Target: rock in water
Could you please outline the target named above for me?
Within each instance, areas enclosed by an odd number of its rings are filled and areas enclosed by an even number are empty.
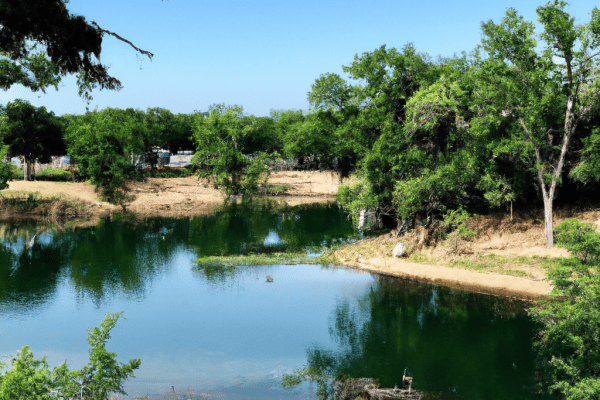
[[[404,251],[404,247],[402,243],[400,242],[399,241],[393,250],[393,257],[400,257],[403,255]]]
[[[271,276],[267,276],[267,282],[273,282],[273,278]]]

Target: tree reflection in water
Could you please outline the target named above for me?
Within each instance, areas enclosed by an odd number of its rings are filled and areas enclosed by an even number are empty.
[[[146,295],[148,285],[165,270],[178,252],[185,251],[196,256],[241,254],[250,249],[261,252],[295,250],[334,244],[356,233],[343,211],[335,204],[313,204],[291,207],[282,202],[249,200],[241,203],[226,203],[211,214],[184,219],[172,219],[160,218],[137,220],[132,216],[115,215],[111,218],[101,219],[95,227],[71,228],[42,221],[0,222],[0,310],[16,307],[36,308],[45,303],[55,295],[59,279],[68,279],[81,299],[90,298],[98,307],[106,298],[117,295],[139,299]],[[215,266],[209,269],[203,268],[201,276],[208,280],[228,280],[236,274],[236,269]],[[23,250],[23,245],[31,239],[39,229],[41,232],[31,249]]]
[[[532,338],[533,327],[524,310],[525,303],[496,297],[481,295],[379,276],[379,284],[355,304],[340,302],[330,318],[329,326],[330,334],[340,347],[335,351],[314,346],[307,350],[308,364],[333,376],[370,377],[378,379],[382,387],[401,387],[401,378],[406,366],[414,377],[414,388],[428,392],[431,398],[474,399],[530,399],[534,375],[534,357],[530,341],[523,341],[523,337]]]

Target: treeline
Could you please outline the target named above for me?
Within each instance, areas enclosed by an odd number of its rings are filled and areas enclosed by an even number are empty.
[[[4,146],[3,158],[22,157],[25,165],[24,176],[26,180],[31,179],[31,164],[35,162],[48,163],[52,156],[70,155],[77,168],[79,179],[90,179],[108,198],[112,197],[127,180],[140,179],[143,175],[141,168],[142,164],[150,166],[153,171],[158,162],[158,149],[164,149],[174,154],[182,150],[193,150],[196,154],[193,161],[200,175],[213,177],[217,186],[225,188],[229,193],[252,192],[263,179],[271,162],[278,160],[289,168],[302,169],[338,169],[347,174],[354,165],[339,156],[338,146],[333,146],[319,113],[309,113],[298,110],[286,110],[272,111],[270,117],[259,117],[244,114],[241,106],[212,105],[207,111],[188,114],[175,114],[163,108],[149,108],[145,111],[130,108],[125,110],[109,108],[80,115],[57,116],[42,107],[35,107],[26,101],[18,99],[0,107],[0,139]],[[15,174],[6,172],[4,183]],[[8,166],[5,162],[2,167],[8,172]]]
[[[544,204],[548,246],[552,244],[552,208],[555,201],[571,202],[597,194],[600,172],[600,132],[598,54],[594,51],[600,43],[600,12],[594,8],[590,23],[578,26],[564,10],[566,3],[555,1],[537,9],[543,30],[539,47],[533,25],[510,8],[500,23],[482,22],[482,42],[471,53],[433,59],[409,43],[400,50],[384,46],[356,57],[343,70],[348,80],[333,72],[320,75],[309,91],[310,111],[289,110],[272,111],[269,117],[246,116],[240,106],[214,105],[204,112],[175,115],[164,109],[128,110],[111,109],[58,117],[18,100],[0,109],[4,143],[10,145],[12,154],[24,155],[29,160],[65,150],[77,161],[80,174],[100,186],[110,197],[125,180],[140,176],[136,162],[142,160],[154,166],[156,162],[155,148],[196,150],[193,161],[201,176],[212,176],[216,185],[233,194],[256,191],[263,183],[274,160],[287,160],[297,169],[326,169],[338,171],[343,177],[356,172],[356,184],[341,187],[339,197],[342,204],[356,215],[362,210],[375,214],[377,221],[402,231],[418,221],[428,225],[451,210],[461,209],[480,213],[504,206]],[[59,125],[64,141],[46,145],[38,139],[41,127],[53,138]]]

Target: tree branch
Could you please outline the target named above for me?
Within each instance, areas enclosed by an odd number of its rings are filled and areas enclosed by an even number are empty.
[[[98,30],[103,33],[106,33],[113,36],[122,41],[128,44],[139,52],[148,56],[150,60],[152,60],[153,54],[153,53],[141,49],[137,47],[131,42],[115,33],[104,29],[99,26],[95,21],[91,21],[91,24],[95,25],[97,29]]]

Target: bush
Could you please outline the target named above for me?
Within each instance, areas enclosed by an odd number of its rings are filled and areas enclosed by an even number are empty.
[[[558,225],[554,231],[555,238],[557,246],[566,248],[570,251],[585,264],[597,264],[600,259],[600,235],[595,233],[595,229],[591,223],[587,222],[581,222],[574,218],[568,219]]]
[[[24,172],[22,168],[17,167],[16,165],[11,163],[10,166],[12,174],[12,176],[11,180],[23,180],[24,176]]]
[[[193,176],[194,172],[192,167],[188,167],[180,169],[170,168],[166,167],[168,168],[151,171],[144,171],[144,176],[146,177],[169,178],[184,177]]]
[[[107,313],[102,322],[100,328],[88,329],[88,335],[87,340],[90,345],[90,354],[89,363],[80,370],[68,370],[66,362],[50,371],[45,357],[40,360],[35,360],[31,351],[28,346],[24,346],[11,363],[12,368],[0,377],[0,400],[27,399],[38,399],[47,398],[54,392],[56,398],[82,398],[92,400],[108,400],[112,393],[127,395],[123,388],[124,381],[133,376],[133,370],[138,369],[141,363],[140,359],[132,359],[126,364],[117,362],[115,353],[107,352],[105,346],[111,332],[122,313]]]
[[[36,174],[36,180],[43,180],[62,181],[66,181],[71,179],[71,172],[58,168],[49,167],[37,173]]]
[[[549,300],[543,301],[530,311],[532,318],[541,327],[534,344],[538,354],[538,384],[541,391],[570,400],[600,399],[600,306],[600,283],[598,249],[600,237],[594,230],[591,224],[571,219],[560,224],[555,230],[557,243],[572,252],[572,257],[563,260],[547,273],[549,278],[554,280],[554,288]]]

